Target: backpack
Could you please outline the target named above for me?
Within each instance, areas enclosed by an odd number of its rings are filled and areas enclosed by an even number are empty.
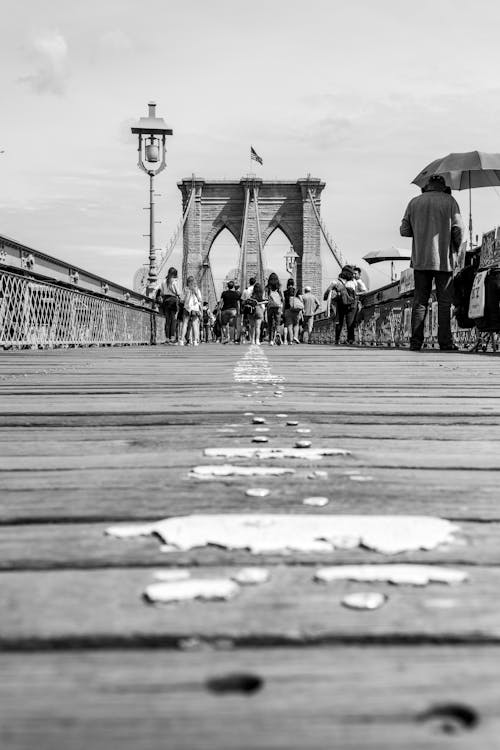
[[[194,314],[201,314],[200,303],[198,297],[193,290],[187,290],[184,300],[184,307],[185,311]]]
[[[251,297],[244,300],[243,303],[242,311],[244,315],[254,315],[257,304],[257,299]]]
[[[279,292],[275,290],[269,292],[269,300],[268,307],[271,308],[278,308],[282,307],[282,301],[281,296]]]
[[[339,279],[341,283],[341,287],[339,290],[339,295],[343,304],[346,308],[351,309],[355,307],[356,303],[356,298],[355,291],[345,285],[343,281]]]

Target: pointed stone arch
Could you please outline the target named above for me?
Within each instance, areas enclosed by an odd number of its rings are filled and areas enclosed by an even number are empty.
[[[236,181],[216,180],[210,181],[199,178],[184,179],[177,185],[181,191],[184,211],[188,203],[191,189],[195,189],[195,197],[184,225],[183,240],[183,277],[192,274],[200,280],[204,297],[215,303],[215,290],[209,264],[210,250],[214,241],[225,226],[240,243],[239,275],[243,286],[251,275],[263,275],[263,261],[262,252],[268,239],[278,226],[282,230],[298,255],[297,268],[297,281],[302,286],[304,282],[309,283],[317,295],[321,292],[320,228],[310,198],[312,194],[318,214],[320,210],[321,193],[326,185],[320,179],[310,177],[294,181],[264,181],[251,175]]]

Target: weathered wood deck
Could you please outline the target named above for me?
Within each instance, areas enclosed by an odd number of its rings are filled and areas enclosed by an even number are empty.
[[[497,747],[500,734],[500,487],[500,360],[497,356],[309,346],[262,348],[274,375],[284,376],[282,398],[272,384],[235,383],[234,369],[249,348],[211,345],[197,349],[172,347],[8,352],[0,356],[0,579],[3,605],[0,623],[0,747],[18,750],[119,750],[274,748],[437,748],[453,746],[482,750]],[[427,514],[456,521],[462,529],[462,543],[432,550],[388,556],[361,548],[325,553],[255,555],[214,547],[165,553],[153,537],[122,541],[103,534],[109,524],[198,513]],[[296,468],[293,477],[225,478],[202,482],[187,477],[191,467],[210,462],[202,452],[208,446],[250,446],[256,429],[246,411],[266,417],[270,446],[290,446],[301,436],[316,446],[349,448],[351,456],[324,457],[317,463],[282,459],[278,465]],[[269,583],[244,589],[229,602],[195,602],[158,607],[146,604],[141,594],[157,569],[184,565],[203,576],[233,571],[243,564],[265,564],[272,571]],[[402,562],[440,563],[469,573],[470,582],[454,587],[437,584],[419,587],[339,582],[323,586],[311,582],[318,563]],[[210,691],[206,680],[234,672],[258,674],[264,685],[253,693]],[[344,593],[369,589],[387,593],[390,600],[378,611],[352,611],[339,604]],[[325,494],[331,500],[325,508],[303,506],[303,497]],[[265,485],[272,491],[266,498],[246,497],[245,488]],[[299,436],[280,412],[312,431]],[[313,468],[327,469],[328,478],[306,478]],[[357,471],[366,481],[351,479]]]

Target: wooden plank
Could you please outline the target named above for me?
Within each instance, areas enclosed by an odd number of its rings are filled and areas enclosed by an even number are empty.
[[[265,349],[275,373],[285,376],[287,387],[281,406],[294,406],[297,395],[310,401],[310,412],[321,411],[335,402],[335,412],[346,414],[362,410],[372,414],[418,414],[432,416],[436,413],[462,415],[500,414],[494,384],[498,379],[498,359],[492,357],[459,355],[427,354],[415,358],[412,353],[355,349],[345,350],[320,346],[295,349]],[[21,389],[4,398],[0,407],[6,413],[30,414],[40,408],[40,393],[44,393],[44,410],[67,415],[69,402],[72,410],[140,413],[146,408],[159,411],[164,408],[165,382],[182,407],[192,407],[194,402],[201,411],[207,404],[223,410],[238,402],[238,391],[249,390],[246,384],[222,393],[206,387],[205,383],[232,383],[232,367],[245,351],[245,347],[205,347],[202,354],[190,350],[131,348],[123,352],[107,349],[90,353],[71,352],[34,355],[14,358],[20,372],[31,367],[32,375],[24,379]],[[207,377],[192,391],[192,374],[185,367],[186,361],[197,362],[202,360]],[[40,386],[40,380],[48,383],[43,373],[43,366],[59,366],[60,372],[49,374],[53,396]],[[29,396],[30,377],[33,381],[34,395]],[[305,387],[313,372],[315,382]],[[9,390],[8,379],[4,378],[4,389]],[[74,391],[69,390],[65,383],[75,385]],[[299,350],[307,356],[298,358]],[[148,374],[147,382],[144,377],[145,369]],[[64,394],[67,403],[60,401]]]
[[[30,524],[23,525],[0,525],[0,570],[73,569],[85,569],[105,567],[167,566],[215,566],[228,565],[283,564],[283,555],[271,554],[253,555],[245,551],[231,551],[216,547],[209,547],[183,552],[161,553],[159,540],[152,537],[143,537],[125,542],[104,534],[108,524],[98,523]],[[340,550],[330,553],[295,553],[290,557],[294,564],[316,565],[333,564],[402,562],[479,565],[500,565],[500,523],[484,523],[462,522],[457,543],[440,549],[397,554],[389,557],[366,549]],[[316,509],[307,506],[280,508],[283,513],[313,513]],[[245,507],[244,512],[253,512],[253,508]]]
[[[180,750],[305,750],[344,748],[364,750],[431,750],[452,747],[482,750],[496,747],[500,730],[498,670],[500,651],[497,647],[424,647],[311,648],[192,652],[140,651],[90,651],[1,655],[2,680],[0,686],[0,736],[4,750],[109,750],[120,746],[121,750],[157,750],[160,746]],[[234,692],[215,694],[206,688],[209,679],[234,673],[257,675],[263,680],[262,688],[251,695]],[[422,721],[421,715],[440,704],[459,704],[471,709],[478,722],[468,729],[451,721]]]
[[[198,463],[213,463],[214,459],[203,456],[206,447],[231,448],[240,447],[255,448],[251,441],[258,433],[248,424],[244,437],[215,433],[204,429],[169,430],[158,445],[140,445],[136,440],[115,444],[108,452],[106,444],[101,444],[99,452],[71,451],[37,454],[0,456],[0,472],[19,471],[87,469],[92,471],[133,466],[137,469],[171,466],[181,469],[188,469]],[[478,469],[500,470],[500,456],[498,446],[486,440],[476,441],[472,444],[462,441],[409,441],[387,440],[383,441],[358,438],[345,438],[341,441],[323,440],[312,432],[305,437],[317,448],[341,448],[349,451],[351,455],[328,457],[315,461],[295,459],[279,460],[280,465],[298,467],[322,465],[326,468],[374,468],[457,469]],[[295,429],[270,423],[270,431],[266,435],[270,447],[289,448],[302,436],[297,434]],[[237,458],[228,461],[255,465],[256,460]],[[265,460],[259,459],[258,464],[278,463],[276,459]],[[221,463],[223,459],[217,458],[215,462]]]
[[[158,447],[170,433],[182,435],[189,428],[194,426],[205,433],[219,437],[226,428],[234,429],[234,437],[243,438],[252,429],[251,418],[240,412],[229,414],[188,414],[184,412],[171,417],[164,417],[162,423],[155,421],[160,415],[142,416],[142,420],[133,425],[127,424],[103,424],[87,425],[83,420],[77,424],[64,426],[52,425],[47,417],[47,423],[36,426],[13,425],[8,427],[0,427],[0,449],[3,455],[50,455],[52,451],[70,454],[74,451],[93,453],[102,451],[103,447],[110,452],[118,452],[133,446],[145,449]],[[347,438],[367,438],[381,440],[398,440],[404,444],[408,441],[439,441],[474,442],[487,440],[491,443],[500,442],[500,421],[496,424],[484,418],[466,422],[456,422],[416,421],[400,423],[389,423],[384,419],[378,422],[342,421],[326,413],[315,415],[293,412],[288,417],[299,422],[299,427],[310,428],[315,439],[332,440]],[[268,420],[268,426],[287,421],[270,412],[255,411]]]
[[[429,643],[500,643],[499,568],[459,566],[471,576],[469,582],[455,587],[433,584],[424,587],[398,586],[340,581],[327,585],[313,583],[313,569],[309,566],[283,566],[273,566],[271,580],[259,586],[242,587],[236,598],[227,602],[190,602],[160,606],[147,605],[142,596],[145,587],[153,581],[152,570],[142,568],[0,573],[0,588],[5,606],[0,625],[0,647],[4,649],[62,646],[125,645],[176,645],[179,639],[196,636],[211,641],[226,637],[241,645],[338,642]],[[359,612],[340,606],[345,593],[368,590],[384,592],[389,598],[385,606],[373,612]],[[194,569],[192,574],[207,577],[232,576],[238,567]]]
[[[498,472],[485,471],[373,469],[361,473],[372,477],[371,481],[361,482],[350,479],[351,474],[344,469],[328,469],[328,478],[323,480],[306,478],[314,466],[298,468],[292,482],[276,477],[248,479],[234,478],[201,482],[187,478],[187,471],[176,468],[157,468],[139,469],[129,468],[86,471],[25,471],[5,473],[0,476],[0,517],[4,523],[39,520],[109,520],[154,519],[191,512],[239,512],[271,510],[278,512],[295,508],[301,513],[304,509],[302,499],[312,495],[326,495],[331,499],[326,511],[331,513],[408,514],[437,515],[452,519],[500,520],[500,508],[498,502]],[[245,496],[245,489],[256,486],[266,486],[272,491],[265,500]]]

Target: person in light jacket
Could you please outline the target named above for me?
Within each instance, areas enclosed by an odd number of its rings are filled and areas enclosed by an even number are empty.
[[[424,321],[428,306],[433,280],[435,281],[438,310],[438,341],[441,350],[454,350],[458,348],[453,344],[450,316],[452,299],[451,288],[455,254],[460,250],[464,228],[458,204],[448,191],[444,178],[440,175],[432,175],[423,192],[409,202],[402,220],[400,231],[401,236],[412,238],[412,249],[411,266],[414,270],[415,287],[412,311],[410,350],[421,351],[424,338]]]

